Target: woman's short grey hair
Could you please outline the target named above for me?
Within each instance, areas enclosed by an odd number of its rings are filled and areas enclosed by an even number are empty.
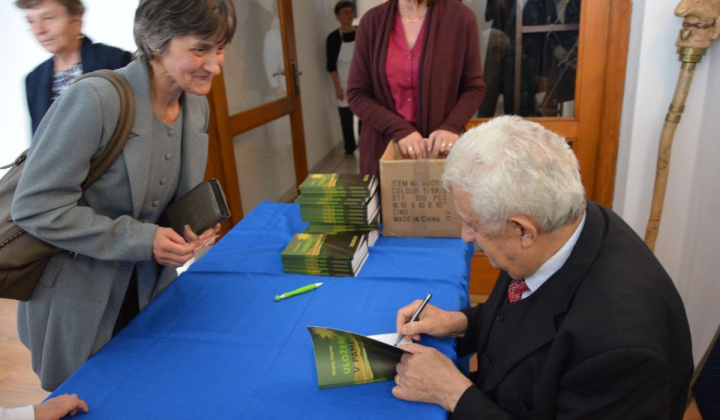
[[[236,23],[235,9],[231,0],[141,0],[135,15],[134,32],[135,41],[138,48],[135,54],[137,58],[148,61],[155,55],[162,51],[172,39],[183,36],[192,35],[205,39],[217,38],[219,42],[225,44],[230,42],[234,34]]]
[[[442,179],[444,187],[459,189],[469,194],[471,209],[486,234],[493,236],[502,233],[511,216],[521,214],[532,218],[540,232],[548,233],[575,221],[585,209],[585,192],[580,177],[578,160],[565,139],[534,122],[528,121],[516,116],[501,116],[493,119],[468,131],[457,141],[447,159]]]
[[[65,8],[70,16],[76,16],[83,15],[85,9],[83,3],[79,0],[57,0],[57,2]],[[16,0],[15,5],[19,8],[24,10],[27,9],[33,9],[39,6],[43,3],[50,0]]]

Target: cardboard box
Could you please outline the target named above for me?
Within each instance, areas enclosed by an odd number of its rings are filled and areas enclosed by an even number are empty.
[[[453,196],[451,192],[446,192],[442,185],[441,176],[444,170],[445,159],[434,159],[416,160],[404,159],[395,142],[390,142],[380,161],[380,184],[381,188],[382,232],[384,236],[415,237],[460,237],[461,222],[454,209]]]

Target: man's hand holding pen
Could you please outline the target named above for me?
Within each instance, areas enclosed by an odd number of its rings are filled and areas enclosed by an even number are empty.
[[[437,337],[462,337],[467,329],[467,318],[460,312],[455,312],[445,311],[430,304],[427,304],[416,320],[411,323],[412,316],[422,304],[422,300],[417,300],[412,303],[400,309],[397,313],[396,324],[398,333],[410,338],[414,341],[420,341],[420,334],[422,333]]]

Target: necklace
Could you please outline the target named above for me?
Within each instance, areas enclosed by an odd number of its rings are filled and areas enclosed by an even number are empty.
[[[423,19],[427,12],[427,8],[423,14],[417,17],[413,18],[406,17],[403,12],[398,5],[398,9],[402,18],[407,22],[410,23],[415,23]]]

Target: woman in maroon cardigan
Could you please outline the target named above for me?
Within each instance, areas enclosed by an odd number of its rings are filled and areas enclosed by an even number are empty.
[[[347,97],[351,109],[364,124],[360,139],[360,171],[378,175],[380,157],[391,140],[396,140],[403,155],[412,159],[435,157],[447,153],[463,131],[466,124],[482,102],[484,89],[476,15],[467,7],[457,0],[391,0],[368,11],[361,20],[357,33],[356,45],[348,82]]]

